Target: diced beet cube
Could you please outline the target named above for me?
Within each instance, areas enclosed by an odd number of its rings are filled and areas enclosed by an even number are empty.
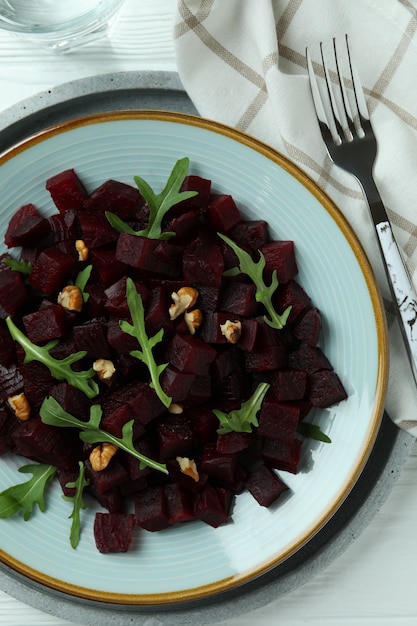
[[[194,335],[185,335],[175,334],[166,349],[165,356],[171,365],[184,372],[199,375],[208,375],[209,368],[217,353],[213,347],[209,345],[199,337]]]
[[[241,247],[249,251],[256,252],[263,246],[270,241],[268,222],[261,220],[245,220],[234,226],[230,232],[230,237]]]
[[[4,409],[0,410],[0,456],[8,452],[12,449],[13,445],[13,434],[15,430],[19,427],[19,421],[15,417],[10,414]]]
[[[153,532],[161,530],[169,526],[169,520],[165,495],[164,487],[162,485],[149,487],[139,492],[135,498],[135,520],[137,525],[146,530]]]
[[[121,404],[123,405],[117,406],[110,412],[106,415],[104,415],[101,422],[103,429],[118,437],[122,437],[122,431],[124,426],[129,422],[133,420],[133,437],[134,439],[145,433],[145,428],[139,421],[136,415],[132,415],[132,408],[127,404]]]
[[[204,316],[202,325],[200,329],[200,336],[206,343],[221,344],[226,344],[227,340],[221,330],[221,326],[225,324],[232,317],[230,313],[218,312],[207,312]]]
[[[198,304],[199,308],[205,312],[213,312],[217,310],[220,297],[221,286],[215,286],[203,285],[196,282],[195,287],[199,293]]]
[[[161,414],[166,409],[155,392],[147,381],[134,380],[122,386],[116,388],[107,395],[102,404],[103,408],[103,419],[111,419],[112,413],[121,407],[125,407],[130,414],[130,419],[137,417],[142,424],[146,425]]]
[[[297,473],[300,460],[302,444],[301,439],[296,438],[290,443],[285,442],[268,438],[264,438],[262,449],[262,457],[265,463],[268,467],[292,473]]]
[[[279,283],[285,283],[292,279],[297,275],[298,271],[295,254],[294,243],[293,241],[286,241],[280,240],[270,242],[262,246],[261,250],[266,262],[264,273],[269,279],[275,270]]]
[[[288,490],[288,486],[270,469],[264,465],[261,465],[249,476],[245,482],[245,486],[261,506],[270,507],[279,497],[283,493]]]
[[[200,218],[197,212],[193,210],[177,216],[165,223],[164,231],[173,232],[175,233],[175,242],[187,242],[198,227]]]
[[[110,285],[126,274],[126,265],[115,258],[115,254],[112,248],[92,249],[90,257],[93,268],[91,279],[96,281],[105,286],[109,286]]]
[[[105,289],[106,300],[104,305],[106,310],[113,315],[123,318],[130,316],[130,310],[127,302],[126,291],[126,282],[127,278],[126,275]],[[144,306],[146,309],[150,296],[149,289],[144,285],[136,281],[135,282],[135,288],[140,295]]]
[[[106,554],[111,553],[123,553],[127,552],[131,543],[133,531],[135,524],[135,518],[133,514],[113,513],[106,513],[96,512],[94,524],[94,534],[96,546],[100,553]]]
[[[30,406],[39,408],[45,397],[49,395],[49,391],[56,381],[51,375],[48,368],[44,365],[36,361],[35,361],[21,365],[19,368],[22,376],[24,388],[24,392]]]
[[[263,402],[258,418],[259,426],[257,431],[259,435],[291,443],[294,439],[300,416],[300,409],[298,403],[278,402],[272,399],[266,398]]]
[[[212,396],[212,380],[210,375],[197,375],[194,380],[188,394],[187,399],[187,406],[193,406],[200,405],[208,401]]]
[[[16,313],[21,306],[28,300],[28,292],[26,288],[22,274],[13,270],[2,262],[0,262],[0,317],[4,319],[8,316]]]
[[[291,305],[291,311],[288,318],[289,323],[293,321],[310,306],[311,300],[299,283],[292,279],[288,282],[279,286],[273,297],[274,305],[275,309],[281,314]]]
[[[185,247],[182,263],[183,267],[183,274],[185,282],[189,284],[197,283],[212,286],[218,286],[221,284],[224,267],[224,261],[220,246],[214,245],[209,246],[202,243],[200,239],[196,239]]]
[[[197,411],[190,410],[190,424],[197,442],[204,445],[210,442],[215,442],[217,435],[217,431],[219,427],[219,421],[218,419],[210,408],[202,408]]]
[[[193,501],[189,492],[176,483],[172,483],[165,486],[165,497],[168,516],[168,520],[170,525],[189,521],[195,519]]]
[[[62,306],[58,305],[50,304],[41,309],[25,315],[22,319],[27,335],[32,342],[41,345],[51,340],[59,338],[65,335],[67,329],[66,326],[65,312]]]
[[[21,392],[23,385],[23,378],[19,370],[13,362],[10,366],[6,367],[0,365],[0,398],[4,404],[9,397]]]
[[[90,318],[101,317],[105,312],[105,308],[104,308],[106,300],[105,289],[103,285],[96,283],[86,286],[85,291],[88,295],[87,303],[84,303],[84,308]]]
[[[218,435],[216,446],[217,451],[221,454],[232,455],[249,447],[253,441],[254,437],[253,433],[239,432],[232,432]]]
[[[69,169],[49,178],[46,183],[46,188],[49,192],[54,203],[60,212],[81,208],[87,197],[87,193],[82,183],[73,169]]]
[[[255,316],[258,308],[258,304],[255,299],[256,287],[254,284],[235,282],[230,282],[223,288],[218,307],[220,311],[224,311],[232,313],[236,316],[251,317]]]
[[[231,493],[227,490],[220,487],[215,487],[208,483],[201,492],[197,494],[194,506],[194,511],[197,518],[215,528],[225,523],[229,520],[232,500]]]
[[[80,236],[79,225],[76,211],[72,210],[52,215],[48,219],[51,233],[52,245],[63,241],[74,241],[81,238]]]
[[[66,412],[75,416],[80,419],[88,420],[90,411],[90,404],[86,396],[82,391],[77,389],[65,382],[55,384],[50,390],[49,395],[57,401]]]
[[[180,275],[180,261],[182,248],[167,241],[162,241],[134,235],[127,233],[121,233],[118,238],[115,256],[116,260],[134,268],[150,274],[176,277]]]
[[[35,247],[49,234],[51,230],[49,222],[47,219],[38,214],[39,215],[34,215],[28,216],[19,223],[19,225],[12,229],[9,228],[6,234],[6,237],[10,247],[22,246],[25,247]]]
[[[244,374],[239,366],[229,374],[218,381],[215,389],[216,397],[218,398],[227,405],[233,405],[240,404],[243,398],[246,383]]]
[[[211,367],[211,371],[213,376],[216,380],[223,378],[228,375],[237,368],[238,364],[240,361],[240,356],[236,347],[232,346],[229,348],[223,348],[218,351],[214,360]]]
[[[58,248],[54,247],[42,251],[37,258],[32,268],[29,280],[33,288],[44,294],[49,294],[54,292],[64,285],[67,277],[74,267],[75,262],[73,257],[61,251]]]
[[[305,370],[310,374],[322,370],[329,370],[333,369],[329,361],[319,346],[310,346],[306,344],[301,344],[298,348],[288,353],[288,366],[293,369]]]
[[[69,433],[64,429],[59,428],[45,424],[37,417],[31,418],[20,424],[13,434],[14,449],[14,453],[42,463],[50,464],[63,469],[72,469],[77,463],[79,458],[81,445],[77,433]]]
[[[93,470],[90,461],[86,460],[85,464],[86,472],[86,476],[90,479],[91,487],[94,490],[99,494],[103,494],[112,489],[121,485],[129,480],[129,475],[125,467],[121,463],[115,455],[107,466],[107,467],[102,470],[98,471]]]
[[[123,506],[123,500],[121,490],[126,483],[125,483],[119,487],[115,487],[108,490],[103,494],[99,494],[91,490],[89,492],[97,501],[103,508],[107,509],[108,512],[112,514],[117,514],[124,513]]]
[[[297,320],[293,328],[293,333],[296,338],[305,343],[311,346],[315,346],[318,341],[322,325],[321,314],[317,308],[310,308],[303,314],[299,320]]]
[[[307,387],[307,372],[303,370],[296,370],[291,369],[287,370],[281,370],[274,373],[270,380],[271,385],[270,393],[277,401],[292,401],[301,400],[305,395]]]
[[[105,321],[99,318],[95,318],[84,323],[82,325],[74,326],[73,331],[74,340],[77,351],[86,351],[89,358],[97,359],[102,358],[109,358],[111,357],[107,340],[107,329]]]
[[[287,350],[284,344],[279,344],[266,347],[261,351],[245,352],[245,367],[248,372],[258,372],[278,369],[286,367],[287,363]]]
[[[242,218],[239,210],[232,196],[225,194],[217,194],[212,196],[208,209],[208,222],[211,228],[224,233],[228,231],[241,221]]]
[[[159,285],[152,288],[150,298],[147,309],[145,313],[145,321],[148,334],[156,334],[160,329],[164,329],[164,337],[171,335],[174,331],[174,327],[169,314],[169,308],[172,303],[171,292],[166,289],[164,285]]]
[[[78,216],[81,232],[81,239],[83,239],[88,249],[92,249],[116,242],[118,238],[118,233],[110,224],[104,214],[87,211],[81,211]]]
[[[201,462],[201,469],[210,476],[225,484],[231,484],[233,483],[237,465],[237,458],[236,454],[223,454],[217,450],[216,444],[208,444],[204,447]]]
[[[57,477],[61,487],[64,496],[71,497],[75,495],[76,491],[75,487],[68,487],[67,484],[72,483],[76,481],[79,473],[79,467],[75,467],[73,468],[64,470],[63,468],[57,470]]]
[[[8,330],[5,325],[0,325],[0,364],[6,367],[12,364],[15,356],[14,341],[10,334]]]
[[[136,338],[124,332],[120,327],[119,319],[115,318],[111,318],[107,325],[107,343],[120,355],[128,355],[132,351],[138,349],[138,343]]]
[[[207,209],[210,198],[211,186],[211,180],[203,178],[197,175],[189,175],[185,178],[180,191],[196,191],[197,195],[191,198],[181,202],[170,211],[175,214],[186,211],[195,210],[204,213]]]
[[[10,248],[15,246],[13,237],[13,233],[23,222],[29,218],[39,217],[39,213],[37,209],[33,204],[29,203],[29,204],[21,206],[14,214],[11,218],[8,224],[5,235],[4,239],[6,246]]]
[[[330,406],[346,399],[347,395],[346,391],[337,374],[334,371],[324,370],[323,370],[310,374],[308,378],[308,393],[309,399],[313,406],[322,407],[322,408]]]
[[[158,446],[161,459],[164,460],[178,456],[186,456],[191,452],[193,444],[193,434],[188,420],[185,414],[177,415],[174,414],[159,418],[156,429],[157,431]]]
[[[122,182],[110,179],[106,181],[94,190],[90,196],[84,201],[83,208],[89,211],[97,213],[109,211],[118,215],[122,220],[126,220],[130,216],[143,205],[143,199],[138,189]]]
[[[254,319],[243,319],[241,322],[241,334],[239,339],[236,345],[240,349],[245,351],[250,352],[254,350],[257,335],[258,327],[258,322]]]
[[[172,397],[173,402],[182,403],[186,401],[191,387],[195,379],[195,374],[192,374],[180,371],[176,368],[168,365],[162,373],[160,379],[163,390],[170,397]]]

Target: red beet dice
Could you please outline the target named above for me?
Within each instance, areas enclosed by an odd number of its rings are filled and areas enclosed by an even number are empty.
[[[156,275],[162,275],[176,277],[180,275],[180,260],[182,252],[182,248],[167,241],[162,241],[134,235],[127,233],[121,233],[118,239],[115,256],[116,260],[141,271]]]
[[[266,263],[264,272],[266,276],[270,277],[275,270],[279,283],[285,283],[292,279],[297,275],[298,271],[295,255],[294,242],[278,240],[270,242],[263,246],[262,245],[261,251],[264,256]]]
[[[266,347],[262,351],[250,352],[245,353],[245,367],[248,372],[258,372],[271,370],[275,370],[281,368],[286,367],[287,363],[287,350],[284,344],[279,344]]]
[[[44,294],[49,294],[54,292],[64,285],[67,277],[75,265],[75,261],[73,257],[55,247],[42,251],[37,258],[33,266],[29,279],[33,288]]]
[[[112,247],[109,248],[106,247],[92,250],[90,257],[93,268],[91,279],[96,281],[105,286],[109,286],[110,285],[126,274],[126,265],[123,263],[116,260],[114,250]]]
[[[125,220],[135,212],[143,203],[142,197],[137,189],[125,183],[109,179],[94,190],[92,194],[84,201],[83,208],[94,213],[109,211],[118,215],[121,219]]]
[[[107,329],[105,321],[97,317],[96,319],[90,320],[79,326],[74,326],[73,331],[75,346],[78,351],[86,351],[88,357],[95,359],[104,358],[110,358],[110,349],[107,340]]]
[[[168,366],[163,372],[161,378],[161,384],[164,391],[168,396],[172,398],[173,402],[180,403],[187,402],[188,394],[195,379],[196,375],[180,371],[176,368],[172,366]]]
[[[112,227],[103,213],[96,213],[89,211],[81,211],[78,216],[81,233],[81,237],[84,241],[87,247],[92,249],[116,242],[118,237],[118,233]]]
[[[104,513],[98,512],[95,514],[94,529],[94,535],[97,548],[102,554],[113,553],[124,553],[128,551],[132,538],[133,531],[135,524],[135,519],[133,514],[113,513]]]
[[[22,246],[23,247],[35,247],[50,233],[51,229],[49,221],[45,218],[38,214],[28,216],[21,220],[19,224],[11,230],[10,225],[6,233],[5,239],[10,247]]]
[[[262,457],[265,463],[268,467],[292,473],[297,473],[301,455],[302,441],[296,438],[290,443],[285,442],[268,438],[264,438],[262,449]]]
[[[206,211],[210,198],[211,184],[211,180],[203,178],[197,175],[189,175],[185,178],[180,191],[196,191],[197,195],[178,204],[173,210],[174,215],[185,211],[194,210],[202,213]]]
[[[135,499],[135,516],[136,524],[146,530],[153,532],[161,530],[169,526],[169,522],[164,486],[159,485],[146,488],[138,493]]]
[[[200,331],[200,336],[206,343],[221,344],[226,344],[227,340],[225,336],[222,332],[221,327],[229,320],[233,321],[236,319],[230,313],[220,312],[209,312],[204,315],[202,325]]]
[[[203,285],[218,286],[221,284],[224,267],[224,261],[220,246],[214,245],[206,245],[199,238],[185,247],[182,264],[184,280],[189,284],[199,283]]]
[[[105,289],[104,293],[106,298],[104,306],[107,311],[113,315],[124,318],[125,317],[129,317],[130,313],[126,295],[126,283],[127,277],[125,276]],[[149,289],[143,285],[135,281],[135,287],[142,299],[144,307],[146,308],[150,297]]]
[[[37,311],[25,315],[22,319],[27,335],[32,342],[41,345],[53,339],[59,338],[65,335],[66,331],[66,327],[65,312],[62,306],[51,304]]]
[[[22,376],[19,370],[13,362],[11,365],[7,367],[0,365],[0,399],[5,403],[9,397],[21,392],[22,391],[23,381]]]
[[[290,280],[289,282],[279,286],[274,296],[274,307],[281,315],[290,305],[291,311],[288,319],[289,323],[293,321],[310,306],[311,302],[310,298],[306,293],[299,283],[294,280]]]
[[[168,221],[164,225],[164,231],[175,233],[175,242],[185,243],[190,239],[192,235],[197,229],[199,225],[200,216],[199,216],[198,212],[193,210],[177,216]]]
[[[126,407],[128,414],[130,411],[130,419],[137,417],[142,424],[146,425],[166,409],[148,382],[135,380],[115,389],[107,395],[103,402],[104,420],[111,419],[112,414],[121,407]]]
[[[115,455],[105,469],[98,471],[94,471],[89,460],[85,461],[86,475],[90,481],[90,488],[98,494],[104,494],[108,491],[125,483],[129,480],[129,475],[125,467],[121,463]]]
[[[217,438],[216,448],[219,453],[224,454],[234,454],[242,451],[249,447],[253,441],[254,437],[253,433],[231,432],[224,434],[219,434]]]
[[[86,396],[82,391],[75,388],[66,382],[55,384],[50,390],[49,395],[56,399],[63,409],[69,413],[81,419],[86,420],[89,418],[90,408],[89,402]]]
[[[230,236],[239,246],[249,251],[256,252],[263,246],[270,241],[269,230],[267,222],[263,220],[245,220],[247,221],[242,221],[231,229]]]
[[[249,476],[245,482],[245,486],[261,506],[270,507],[279,497],[283,493],[288,490],[288,486],[270,469],[264,465],[261,465]]]
[[[291,443],[294,439],[297,427],[300,417],[300,406],[296,403],[279,402],[266,398],[262,405],[258,421],[259,421],[258,434],[264,436]]]
[[[228,490],[208,484],[197,494],[194,506],[194,511],[197,518],[215,528],[227,522],[230,516],[231,504],[232,501],[231,494]]]
[[[200,405],[210,400],[212,396],[212,380],[210,375],[200,376],[202,375],[197,375],[194,380],[190,389],[187,399],[187,406],[195,406]]]
[[[203,341],[200,337],[189,335],[184,335],[176,334],[168,345],[165,356],[171,365],[184,372],[199,375],[204,375],[208,374],[210,365],[216,356],[216,352],[214,348]]]
[[[325,369],[331,371],[332,367],[329,361],[321,349],[317,346],[310,346],[306,344],[301,344],[298,348],[288,353],[288,363],[291,368],[295,369],[304,370],[310,374]]]
[[[157,430],[158,445],[161,459],[166,460],[178,456],[186,456],[192,451],[193,439],[193,434],[188,420],[184,414],[178,415],[169,415],[158,419]]]
[[[233,484],[237,466],[237,458],[235,454],[224,454],[218,451],[216,444],[208,444],[204,447],[201,462],[201,467],[202,471],[224,484]]]
[[[34,361],[27,364],[24,364],[19,367],[23,380],[24,392],[30,406],[38,408],[40,407],[45,397],[49,395],[49,391],[55,382],[48,369],[44,364]]]
[[[197,411],[191,411],[190,418],[190,423],[194,436],[198,443],[203,445],[216,440],[217,435],[217,431],[219,427],[219,421],[211,409],[207,408],[202,408]]]
[[[37,209],[32,203],[25,205],[21,206],[14,214],[10,220],[7,227],[4,239],[6,246],[10,248],[15,246],[13,235],[13,233],[16,229],[20,227],[22,223],[29,218],[39,217],[39,213]]]
[[[176,483],[172,483],[165,486],[165,497],[169,524],[181,523],[189,521],[195,518],[194,512],[193,501],[190,493]]]
[[[240,212],[232,196],[225,194],[217,194],[212,196],[208,209],[208,223],[213,230],[219,231],[224,233],[228,231],[241,221],[241,217]]]
[[[239,366],[228,375],[219,380],[215,388],[216,397],[227,405],[235,406],[241,404],[245,390],[245,377]]]
[[[15,350],[14,341],[10,334],[8,330],[5,325],[0,325],[0,364],[6,367],[12,364],[15,356]]]
[[[318,342],[322,324],[321,315],[317,308],[312,308],[307,310],[295,324],[293,328],[293,333],[296,338],[305,343],[311,346],[315,346]]]
[[[305,396],[307,385],[307,372],[303,370],[281,370],[274,373],[270,380],[271,386],[270,394],[278,401],[291,401],[300,400]]]
[[[138,343],[136,338],[124,332],[120,327],[119,319],[112,317],[107,324],[107,341],[110,346],[116,350],[119,355],[128,355],[132,351],[138,349]]]
[[[46,183],[46,188],[49,192],[55,205],[60,212],[81,208],[87,197],[87,193],[82,183],[73,169],[68,169],[48,179]]]
[[[19,421],[13,416],[6,411],[3,408],[0,412],[0,456],[6,453],[12,449],[13,445],[13,439],[12,437],[14,432],[19,426]]]
[[[21,306],[28,300],[28,294],[22,274],[13,270],[3,263],[0,262],[0,317],[4,319],[8,316],[16,313]]]
[[[219,310],[228,312],[234,314],[235,316],[252,317],[256,315],[258,305],[255,298],[256,290],[256,286],[252,284],[236,282],[229,282],[223,289],[218,306]]]
[[[81,238],[76,211],[72,210],[52,215],[48,220],[51,233],[51,243],[54,244],[64,241],[74,241]]]
[[[342,383],[337,375],[334,371],[322,370],[309,375],[308,382],[308,390],[309,399],[313,406],[323,407],[327,407],[337,403],[347,398],[347,394]]]

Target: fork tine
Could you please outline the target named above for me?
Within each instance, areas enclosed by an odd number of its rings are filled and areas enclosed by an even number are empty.
[[[325,110],[320,92],[309,49],[307,46],[306,51],[307,68],[311,92],[312,94],[313,102],[315,110],[322,136],[325,142],[332,138],[333,134],[330,128]]]
[[[336,42],[336,38],[333,38],[333,47],[337,76],[341,95],[341,99],[343,107],[343,113],[344,113],[342,122],[343,128],[347,129],[348,132],[347,137],[348,140],[352,140],[356,133],[355,121],[355,117],[359,118],[357,101],[355,95],[355,111],[353,112],[347,92],[344,78],[341,69],[337,52]],[[346,35],[346,43],[348,66],[352,80],[353,85],[353,78],[351,68],[351,61],[349,47]]]
[[[351,56],[348,37],[346,33],[345,38],[348,59],[351,78],[353,91],[357,109],[359,121],[363,131],[365,132],[365,128],[366,124],[370,125],[370,116],[364,92],[360,78],[356,67]]]
[[[342,107],[342,116],[338,105],[328,67],[324,57],[323,44],[321,41],[320,46],[320,51],[325,80],[330,107],[336,131],[334,138],[336,144],[341,143],[344,136],[344,127],[347,123],[345,111],[346,111],[346,107]],[[339,81],[339,86],[342,92],[342,85],[340,81],[340,76],[338,68],[336,74]],[[335,45],[335,39],[333,40],[334,50],[334,54],[337,68],[337,57]]]

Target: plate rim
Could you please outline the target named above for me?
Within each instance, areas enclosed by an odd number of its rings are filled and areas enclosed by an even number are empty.
[[[90,124],[126,120],[150,120],[186,124],[223,135],[253,149],[286,171],[313,195],[334,221],[351,248],[365,280],[375,319],[378,349],[378,372],[374,403],[373,417],[368,429],[368,437],[362,443],[363,454],[348,482],[326,514],[320,518],[307,535],[275,559],[268,558],[266,567],[260,564],[246,572],[239,573],[214,582],[184,591],[149,594],[125,594],[99,591],[73,585],[37,571],[0,550],[0,561],[31,580],[76,598],[136,606],[149,606],[174,604],[207,598],[242,585],[276,567],[308,543],[329,521],[344,502],[359,478],[372,451],[382,421],[389,374],[389,350],[387,324],[381,294],[373,270],[363,246],[347,219],[329,195],[305,172],[287,157],[267,144],[244,132],[219,122],[191,114],[155,109],[129,109],[83,115],[56,123],[25,138],[0,153],[0,165],[36,144],[56,135]]]

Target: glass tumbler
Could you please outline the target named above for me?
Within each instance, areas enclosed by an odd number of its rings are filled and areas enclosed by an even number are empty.
[[[0,28],[7,30],[17,36],[54,51],[66,51],[88,43],[107,34],[109,28],[121,6],[124,4],[125,0],[0,0]]]

